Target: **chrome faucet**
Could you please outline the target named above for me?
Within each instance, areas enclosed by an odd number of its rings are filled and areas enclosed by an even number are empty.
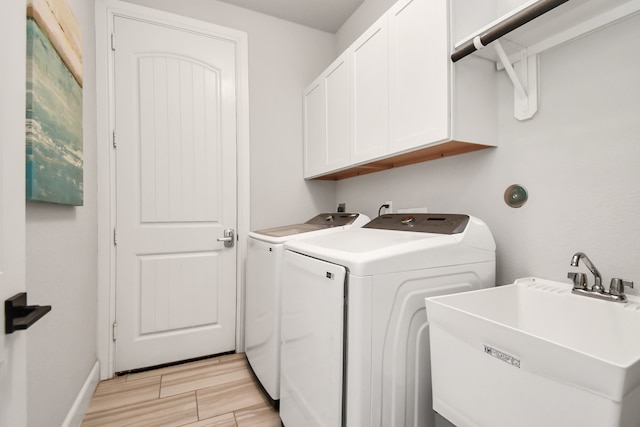
[[[626,302],[627,299],[624,290],[625,286],[633,288],[633,282],[615,278],[611,280],[609,292],[606,292],[602,284],[602,278],[598,270],[584,252],[577,252],[571,259],[571,266],[575,267],[579,266],[579,261],[582,259],[584,263],[594,276],[595,280],[594,284],[590,289],[585,274],[577,272],[569,272],[567,277],[573,280],[573,286],[572,293],[611,301],[622,302]]]
[[[598,270],[584,252],[578,252],[573,255],[570,265],[574,267],[578,267],[580,259],[582,259],[587,267],[595,277],[595,281],[593,286],[590,290],[594,292],[604,292],[604,288],[602,285],[602,278]],[[586,280],[585,285],[586,287]]]

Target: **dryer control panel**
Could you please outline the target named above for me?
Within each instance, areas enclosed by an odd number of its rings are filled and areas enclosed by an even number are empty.
[[[419,232],[441,234],[453,234],[462,233],[465,229],[469,221],[469,216],[460,214],[414,213],[404,213],[400,214],[387,214],[379,216],[364,226],[363,228],[385,229],[389,230]]]

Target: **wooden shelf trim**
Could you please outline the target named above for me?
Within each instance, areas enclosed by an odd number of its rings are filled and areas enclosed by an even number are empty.
[[[390,157],[351,167],[343,170],[312,178],[316,180],[340,180],[398,167],[409,165],[441,158],[495,147],[486,145],[469,143],[458,141],[450,141],[440,144],[427,147],[406,153],[395,155]]]

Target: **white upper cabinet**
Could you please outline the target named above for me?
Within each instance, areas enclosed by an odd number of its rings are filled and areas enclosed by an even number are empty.
[[[396,152],[416,147],[428,142],[445,140],[448,136],[449,129],[448,34],[447,3],[443,0],[411,0],[398,2],[388,13],[389,39],[390,101],[390,152]]]
[[[450,0],[399,0],[343,53],[305,92],[305,178],[338,179],[494,146],[497,132],[496,71],[493,63],[477,58],[454,66],[449,59],[451,33],[454,27],[450,18]],[[340,83],[331,87],[328,79],[336,70],[336,66],[351,70],[349,74],[340,73]],[[465,3],[471,0],[457,0]]]
[[[351,149],[353,163],[358,163],[385,155],[389,150],[389,47],[387,17],[386,15],[380,19],[361,36],[356,41],[348,51],[352,61],[353,137]]]
[[[349,93],[350,87],[350,59],[348,55],[343,55],[329,67],[325,80],[327,103],[327,160],[326,164],[329,170],[340,168],[346,166],[350,163],[351,119],[351,105]]]
[[[305,178],[316,176],[330,170],[342,168],[350,164],[351,124],[350,79],[350,63],[349,56],[345,53],[338,58],[335,62],[304,91],[304,170]]]
[[[320,76],[304,91],[304,170],[305,178],[312,177],[329,170],[326,163],[326,146],[327,142],[326,119],[326,95],[324,81],[324,76]]]

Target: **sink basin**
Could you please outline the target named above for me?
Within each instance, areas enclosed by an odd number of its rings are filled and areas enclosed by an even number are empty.
[[[475,426],[481,427],[550,426],[640,427],[640,298],[629,295],[626,303],[604,301],[572,294],[570,284],[534,278],[524,278],[511,285],[458,294],[425,299],[430,330],[431,362],[434,409],[458,427]]]

